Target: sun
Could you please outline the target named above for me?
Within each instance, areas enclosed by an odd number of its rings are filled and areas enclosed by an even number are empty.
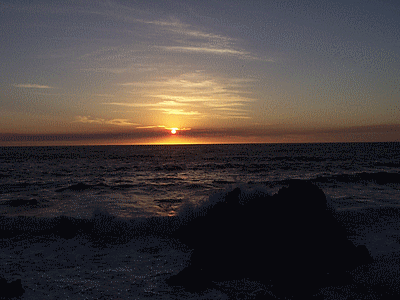
[[[172,128],[171,130],[171,134],[176,134],[177,130],[176,132],[176,128]]]

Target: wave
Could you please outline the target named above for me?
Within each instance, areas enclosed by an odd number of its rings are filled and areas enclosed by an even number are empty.
[[[113,190],[117,190],[128,189],[133,188],[139,186],[136,184],[117,184],[119,185],[114,185],[109,187]]]
[[[241,166],[240,164],[224,163],[204,163],[206,164],[197,165],[190,168],[192,170],[216,170],[233,169],[237,168]]]
[[[185,188],[190,190],[195,189],[210,188],[210,185],[208,184],[196,183],[193,183],[185,185]]]
[[[138,236],[147,236],[151,235],[166,236],[172,233],[172,232],[179,222],[177,222],[177,217],[139,217],[131,219],[123,219],[110,214],[105,208],[97,207],[92,213],[91,218],[76,218],[63,215],[51,218],[24,216],[12,217],[0,216],[0,239],[5,239],[20,236],[24,238],[29,238],[32,236],[37,236],[54,235],[66,239],[71,239],[79,235],[86,237],[91,242],[100,246],[109,245],[123,244]]]
[[[16,199],[12,200],[1,201],[0,204],[0,205],[4,206],[13,207],[19,207],[42,208],[50,206],[49,204],[49,200],[43,199],[37,200],[39,199]]]
[[[157,200],[153,200],[160,203],[180,203],[184,200],[182,199],[157,199],[159,200],[155,199]]]
[[[31,186],[41,185],[41,184],[29,182],[20,182],[22,183],[3,184],[0,185],[0,194],[10,193],[11,192],[13,193],[23,191],[27,188]],[[43,183],[42,185],[44,185]]]
[[[70,185],[66,187],[62,188],[56,190],[56,192],[62,192],[67,190],[76,191],[81,191],[94,188],[97,187],[109,187],[109,185],[103,183],[93,184],[88,184],[80,182],[79,183]]]
[[[138,167],[133,165],[131,166],[124,166],[115,168],[114,171],[130,171],[137,168]]]
[[[150,188],[155,187],[173,187],[178,185],[174,182],[156,182],[158,183],[146,182],[132,183],[112,184],[98,183],[92,184],[81,182],[69,185],[55,190],[55,192],[74,191],[82,191],[100,188],[103,188],[111,190],[123,190],[136,188],[146,186]],[[168,181],[173,181],[171,180],[165,180]]]
[[[56,190],[56,192],[73,191],[81,191],[93,189],[98,188],[104,188],[112,190],[122,190],[135,188],[144,186],[145,185],[150,185],[152,184],[147,184],[141,183],[135,184],[131,183],[117,184],[114,185],[102,183],[90,184],[79,182],[80,183],[70,185]],[[166,184],[162,186],[169,186],[174,184]]]
[[[36,217],[10,217],[0,216],[0,238],[22,234],[37,234],[54,233],[64,237],[74,236],[80,233],[83,234],[93,235],[95,239],[100,239],[103,235],[112,241],[117,240],[125,240],[136,235],[147,235],[151,234],[162,235],[168,235],[172,233],[191,219],[203,216],[209,208],[226,199],[234,194],[231,187],[223,191],[217,192],[210,196],[205,200],[195,203],[189,200],[180,198],[163,198],[155,199],[154,202],[165,205],[169,204],[178,204],[177,214],[174,216],[161,216],[122,218],[111,215],[105,208],[96,208],[92,213],[92,217],[87,219],[81,219],[63,216],[54,218]],[[241,191],[241,201],[246,202],[253,198],[266,198],[273,199],[269,196],[270,190],[265,188],[265,185],[258,185],[254,188],[250,189],[240,187]],[[2,201],[1,204],[13,207],[20,206],[31,206],[46,205],[45,201],[33,199],[27,200],[16,200]],[[71,185],[60,190],[74,189],[78,190],[82,190],[93,188],[97,186],[108,186],[103,184],[91,184],[80,183]],[[298,180],[288,179],[267,183],[280,185],[301,184],[308,180]],[[375,178],[383,172],[376,173],[360,173],[369,178]],[[318,180],[310,180],[307,182],[314,182]],[[354,200],[351,196],[347,200]],[[394,174],[388,173],[389,176]]]
[[[276,157],[271,157],[270,160],[273,161],[296,161],[313,162],[320,162],[325,161],[328,159],[326,158],[321,158],[305,156],[280,156]]]
[[[390,162],[384,163],[386,162],[376,162],[372,165],[377,166],[382,166],[389,167],[393,168],[400,167],[400,163]]]
[[[177,165],[171,164],[169,165],[164,165],[155,167],[154,171],[182,171],[186,169],[186,166],[182,165]]]
[[[342,182],[346,183],[367,182],[374,182],[381,185],[389,184],[393,183],[394,184],[400,184],[400,173],[380,172],[358,172],[360,173],[348,174],[341,174],[326,176],[320,176],[312,180],[313,182],[328,183]]]
[[[213,183],[218,184],[233,184],[237,183],[235,181],[225,180],[213,180]]]
[[[294,180],[302,180],[309,181],[315,183],[355,183],[372,182],[380,185],[393,184],[400,184],[400,173],[382,172],[357,172],[359,173],[347,174],[338,174],[319,176],[312,178],[290,178],[279,180],[269,180],[258,182],[250,181],[247,183],[258,184],[256,183],[269,187],[281,186],[290,184]],[[232,182],[227,182],[221,181],[221,183],[234,183]],[[218,183],[218,181],[213,181]]]

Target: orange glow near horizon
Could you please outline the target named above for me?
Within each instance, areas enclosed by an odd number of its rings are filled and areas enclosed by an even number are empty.
[[[280,141],[278,139],[264,138],[252,137],[254,138],[248,137],[246,138],[233,136],[221,137],[190,137],[178,134],[170,134],[170,135],[160,138],[142,140],[123,144],[139,145],[137,144],[146,145],[184,145],[207,144],[242,144],[251,143],[275,143]]]
[[[146,128],[140,131],[113,132],[104,132],[96,134],[47,134],[43,135],[15,134],[0,135],[0,146],[73,146],[96,145],[169,145],[222,144],[281,143],[319,143],[342,142],[383,142],[388,141],[399,142],[400,125],[381,125],[379,126],[371,126],[331,129],[316,131],[307,131],[283,130],[274,132],[273,129],[268,130],[220,130],[210,129],[172,128],[168,128],[164,126],[155,126]]]

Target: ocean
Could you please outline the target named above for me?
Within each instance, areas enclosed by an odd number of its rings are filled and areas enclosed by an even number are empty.
[[[120,219],[131,221],[155,217],[169,217],[178,216],[181,206],[189,203],[196,205],[238,187],[247,193],[259,191],[273,195],[292,179],[309,180],[321,188],[327,197],[328,204],[348,230],[349,239],[356,245],[366,245],[371,255],[382,263],[385,258],[392,265],[400,248],[400,222],[398,215],[381,219],[373,218],[368,226],[357,222],[355,216],[366,216],[365,212],[397,210],[400,206],[400,143],[328,143],[324,144],[247,144],[215,145],[72,146],[68,147],[0,147],[0,215],[9,217],[26,216],[38,218],[52,218],[63,215],[81,219],[90,218],[95,210],[99,208]],[[2,240],[2,262],[9,279],[22,278],[26,299],[41,298],[56,299],[99,299],[108,293],[126,299],[229,299],[225,291],[232,290],[228,282],[221,283],[221,288],[198,295],[167,287],[163,282],[164,277],[179,272],[189,260],[191,250],[168,240],[151,236],[141,235],[124,246],[107,250],[94,248],[75,239],[69,240],[36,238],[27,242],[26,238]],[[241,299],[267,289],[254,282],[244,282],[235,297]],[[338,292],[320,291],[328,298]],[[58,257],[57,249],[63,249],[64,254]],[[34,269],[33,262],[42,268]],[[15,265],[25,266],[23,271]],[[57,264],[62,267],[51,268]]]

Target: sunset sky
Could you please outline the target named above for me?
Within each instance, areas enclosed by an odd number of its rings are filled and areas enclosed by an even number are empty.
[[[0,146],[17,145],[52,145],[214,143],[400,141],[400,2],[379,0],[349,1],[296,0],[258,1],[176,1],[13,1],[0,1]],[[170,132],[175,127],[176,135]]]

